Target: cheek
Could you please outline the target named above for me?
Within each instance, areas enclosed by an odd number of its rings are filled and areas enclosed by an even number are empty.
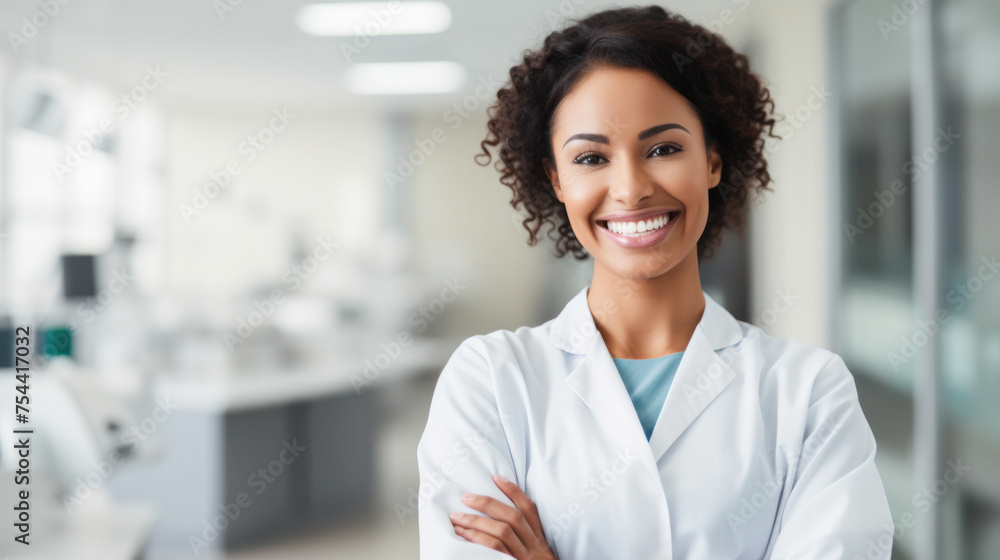
[[[707,220],[708,210],[707,172],[693,161],[684,165],[663,166],[656,175],[656,180],[662,185],[666,185],[670,195],[684,206],[684,230],[693,232],[702,227]]]
[[[674,165],[672,166],[665,166],[656,172],[656,181],[666,189],[672,197],[684,205],[685,209],[694,212],[701,201],[708,202],[706,191],[708,180],[705,170],[693,165]]]
[[[592,213],[598,209],[602,201],[603,195],[598,182],[591,178],[574,177],[569,183],[563,183],[563,198],[571,223],[584,225],[589,223]]]
[[[683,160],[676,160],[654,168],[655,179],[660,185],[664,185],[671,193],[675,197],[683,202],[687,199],[697,199],[697,196],[707,183],[707,176],[705,168],[698,164],[697,158],[690,157]]]

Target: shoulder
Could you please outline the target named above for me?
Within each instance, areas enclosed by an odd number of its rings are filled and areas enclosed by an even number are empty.
[[[481,427],[490,425],[502,427],[496,434],[495,447],[500,448],[509,444],[498,435],[516,427],[518,418],[523,417],[524,401],[524,376],[526,357],[531,353],[525,349],[544,339],[547,326],[522,327],[513,331],[502,329],[485,334],[477,334],[464,339],[453,352],[443,368],[435,384],[425,434],[442,433],[452,429],[446,426],[465,426],[468,431],[482,431]]]
[[[852,433],[857,453],[867,453],[875,444],[860,404],[854,377],[840,355],[830,350],[792,338],[770,336],[758,327],[741,322],[746,334],[742,344],[748,345],[744,350],[746,358],[759,373],[756,389],[762,417],[778,434],[776,447],[796,457],[806,443],[813,447],[826,440],[835,432],[846,429]]]
[[[518,361],[528,355],[548,351],[555,351],[549,339],[554,318],[540,325],[534,326],[523,326],[514,330],[504,329],[498,329],[488,333],[473,335],[463,340],[453,355],[466,354],[473,352],[477,353],[487,362],[496,364],[511,360]]]
[[[835,389],[846,390],[851,393],[855,392],[854,378],[841,356],[828,349],[792,338],[771,336],[760,327],[738,320],[745,336],[736,349],[745,359],[752,360],[759,373],[762,388],[771,388],[787,393],[804,393],[809,395],[809,401],[812,402]]]
[[[473,335],[463,340],[450,357],[437,382],[439,386],[457,391],[473,390],[491,394],[498,399],[513,395],[523,395],[516,388],[523,388],[526,384],[545,383],[564,367],[564,351],[553,346],[550,339],[551,329],[554,319],[537,326],[523,326],[514,330],[500,329],[488,333]]]
[[[836,353],[823,347],[807,343],[792,337],[780,337],[772,336],[759,327],[742,321],[738,321],[744,333],[744,342],[756,351],[764,361],[772,367],[782,370],[792,367],[800,371],[806,370],[817,371],[822,369],[839,357]]]
[[[449,359],[448,364],[455,362],[477,362],[485,369],[493,370],[498,366],[510,363],[520,363],[530,355],[536,355],[540,352],[555,351],[549,340],[553,319],[537,326],[523,326],[514,330],[498,329],[488,333],[469,336],[460,343]]]

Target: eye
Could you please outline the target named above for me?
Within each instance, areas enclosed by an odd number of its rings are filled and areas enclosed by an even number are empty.
[[[572,160],[572,163],[576,164],[591,165],[597,165],[601,161],[596,161],[604,158],[598,154],[594,153],[585,153]]]
[[[661,144],[656,146],[650,151],[650,155],[658,155],[658,152],[661,152],[661,149],[667,149],[674,150],[671,152],[662,152],[662,155],[670,155],[682,151],[680,147],[668,144]]]

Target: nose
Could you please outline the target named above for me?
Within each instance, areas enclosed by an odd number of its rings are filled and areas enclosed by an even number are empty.
[[[635,161],[630,157],[620,157],[617,161],[611,179],[609,194],[612,198],[629,208],[635,207],[643,200],[653,195],[656,190],[652,179],[646,172],[642,164]]]

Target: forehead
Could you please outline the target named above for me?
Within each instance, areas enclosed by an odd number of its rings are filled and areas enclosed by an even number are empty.
[[[656,75],[646,70],[633,68],[599,67],[586,73],[560,102],[553,115],[552,141],[580,132],[606,133],[627,132],[632,140],[637,136],[630,133],[658,124],[673,122],[681,124],[694,134],[702,134],[697,113],[689,100]]]

